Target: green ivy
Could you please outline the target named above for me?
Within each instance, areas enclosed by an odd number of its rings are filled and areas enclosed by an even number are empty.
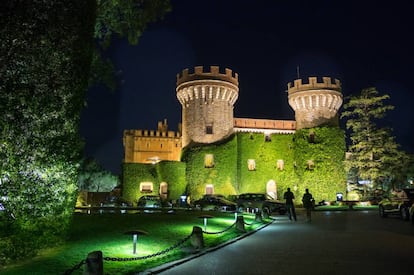
[[[125,163],[123,166],[123,179],[124,177],[122,198],[132,203],[136,203],[139,198],[144,195],[140,191],[140,182],[153,182],[153,191],[147,194],[158,195],[161,182],[166,182],[168,185],[169,199],[178,199],[185,189],[186,188],[185,175],[185,163],[168,161],[163,161],[156,164],[147,164]]]
[[[319,128],[297,130],[294,136],[294,149],[295,169],[299,182],[297,183],[298,193],[302,194],[306,188],[309,188],[316,200],[335,200],[337,191],[345,194],[346,180],[346,175],[343,164],[345,153],[345,135],[343,131],[336,127],[317,127]],[[314,166],[310,170],[307,163],[308,161],[312,161]],[[313,134],[313,140],[311,137]]]
[[[308,187],[316,200],[335,200],[337,192],[345,192],[346,180],[343,164],[345,149],[345,140],[343,131],[339,128],[322,127],[318,128],[299,130],[293,135],[273,134],[270,141],[265,141],[265,134],[253,133],[238,133],[223,141],[214,144],[204,145],[193,145],[184,149],[182,155],[182,162],[162,162],[158,165],[134,164],[124,164],[124,198],[136,198],[139,191],[139,181],[151,181],[159,185],[161,181],[167,181],[171,199],[175,199],[184,192],[190,194],[193,200],[201,197],[205,193],[206,185],[211,183],[214,187],[214,193],[226,196],[249,192],[266,192],[267,183],[272,179],[276,184],[279,199],[289,186],[295,194],[297,203],[301,203],[300,198]],[[206,168],[204,163],[206,154],[212,154],[214,158],[214,167]],[[248,159],[255,160],[256,170],[248,171]],[[283,160],[284,165],[283,169],[277,169],[277,160]],[[315,166],[311,169],[307,169],[307,160],[312,160]],[[312,141],[309,137],[311,132],[314,137]],[[158,187],[154,186],[154,192],[158,192]]]
[[[237,163],[237,140],[234,135],[223,142],[220,142],[216,144],[192,146],[184,150],[182,159],[186,164],[186,178],[188,185],[188,191],[191,195],[192,199],[196,199],[205,194],[205,188],[206,184],[214,184],[214,193],[228,195],[237,194],[237,187],[235,183],[236,179]],[[213,154],[215,164],[213,168],[204,168],[204,159],[206,154]]]

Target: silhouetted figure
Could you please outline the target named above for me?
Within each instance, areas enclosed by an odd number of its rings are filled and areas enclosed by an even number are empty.
[[[302,198],[303,205],[306,210],[307,221],[310,222],[311,220],[311,211],[313,208],[313,197],[311,193],[310,194],[308,189],[306,189],[304,194]]]
[[[292,220],[292,216],[295,221],[297,220],[296,217],[295,207],[293,201],[295,197],[293,193],[294,192],[291,192],[290,188],[287,188],[287,190],[284,194],[284,199],[286,200],[285,204],[286,204],[287,211],[289,219],[290,220]]]

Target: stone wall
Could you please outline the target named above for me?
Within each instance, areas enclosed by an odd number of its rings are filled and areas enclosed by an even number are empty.
[[[180,159],[182,145],[181,144],[181,136],[179,132],[169,131],[167,129],[166,119],[164,123],[158,122],[158,131],[150,130],[125,130],[123,135],[124,151],[124,163],[154,163],[163,160],[179,161]]]
[[[296,129],[309,128],[325,125],[338,125],[338,111],[342,104],[343,100],[341,90],[341,83],[336,78],[333,84],[330,77],[323,77],[320,83],[316,77],[309,77],[309,83],[302,83],[302,79],[295,80],[293,86],[292,83],[288,83],[288,98],[289,104],[295,112]]]
[[[211,143],[222,140],[233,133],[233,112],[234,104],[238,97],[238,78],[237,74],[233,74],[231,70],[227,69],[222,74],[217,66],[211,66],[210,70],[204,71],[202,67],[195,67],[194,73],[189,73],[187,69],[177,76],[177,98],[181,104],[182,108],[182,146],[184,147],[192,142],[199,143]]]

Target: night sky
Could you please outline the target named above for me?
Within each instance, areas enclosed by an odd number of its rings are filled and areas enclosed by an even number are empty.
[[[339,4],[333,1],[276,1],[210,0],[206,1],[184,0],[172,0],[172,11],[158,22],[149,25],[136,46],[128,45],[127,41],[116,39],[107,54],[113,61],[116,68],[119,85],[116,91],[112,92],[102,86],[89,89],[86,108],[81,117],[81,133],[86,142],[85,155],[95,158],[104,168],[119,174],[123,157],[122,133],[124,129],[156,129],[157,122],[168,119],[169,130],[177,130],[181,117],[181,107],[175,95],[176,74],[189,67],[216,65],[229,68],[239,74],[239,97],[235,104],[234,117],[277,119],[294,119],[294,113],[288,104],[286,91],[287,85],[299,76],[305,79],[310,76],[330,76],[341,80],[344,96],[359,93],[363,88],[376,87],[381,94],[389,94],[391,98],[387,103],[396,106],[395,110],[389,112],[385,125],[392,127],[398,143],[409,153],[414,153],[414,146],[410,139],[414,134],[414,117],[413,112],[414,92],[411,88],[413,84],[413,33],[414,21],[409,2],[343,1]]]

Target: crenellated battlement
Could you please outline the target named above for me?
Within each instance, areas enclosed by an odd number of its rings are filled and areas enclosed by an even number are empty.
[[[303,83],[301,78],[294,80],[294,84],[288,82],[288,100],[289,104],[295,112],[296,129],[309,128],[316,127],[322,125],[338,125],[338,118],[337,113],[343,102],[343,97],[341,91],[341,82],[336,78],[333,83],[331,77],[323,77],[322,82],[318,82],[318,77],[308,77],[308,83]]]
[[[308,83],[304,83],[303,84],[302,79],[296,79],[293,84],[293,86],[291,82],[288,83],[288,91],[289,95],[297,92],[315,90],[325,90],[323,89],[334,91],[341,92],[341,84],[339,80],[338,79],[334,79],[334,83],[332,83],[332,81],[331,77],[322,77],[322,82],[318,82],[318,78],[316,77],[309,77],[308,79]]]
[[[233,72],[231,69],[225,68],[225,72],[220,72],[219,66],[210,66],[209,70],[204,70],[204,66],[196,66],[191,73],[188,68],[183,70],[181,73],[177,74],[177,83],[176,81],[177,88],[181,84],[187,82],[197,80],[218,80],[228,82],[238,86],[238,74]]]
[[[124,136],[131,136],[135,138],[141,137],[162,138],[180,138],[181,136],[182,135],[178,132],[170,131],[165,131],[145,130],[137,129],[134,129],[130,130],[124,130]]]
[[[128,130],[124,130],[124,136],[131,136],[136,138],[141,137],[149,137],[174,138],[178,138],[182,137],[180,132],[170,131],[168,129],[167,119],[164,119],[164,121],[159,121],[157,125],[157,130],[146,130],[136,129]]]
[[[181,73],[177,74],[176,96],[182,107],[182,146],[184,147],[192,142],[209,144],[224,139],[233,133],[233,112],[234,104],[238,97],[238,74],[233,72],[231,69],[225,68],[224,72],[220,70],[219,66],[213,66],[205,67],[197,65],[191,73],[188,69],[184,69]]]

